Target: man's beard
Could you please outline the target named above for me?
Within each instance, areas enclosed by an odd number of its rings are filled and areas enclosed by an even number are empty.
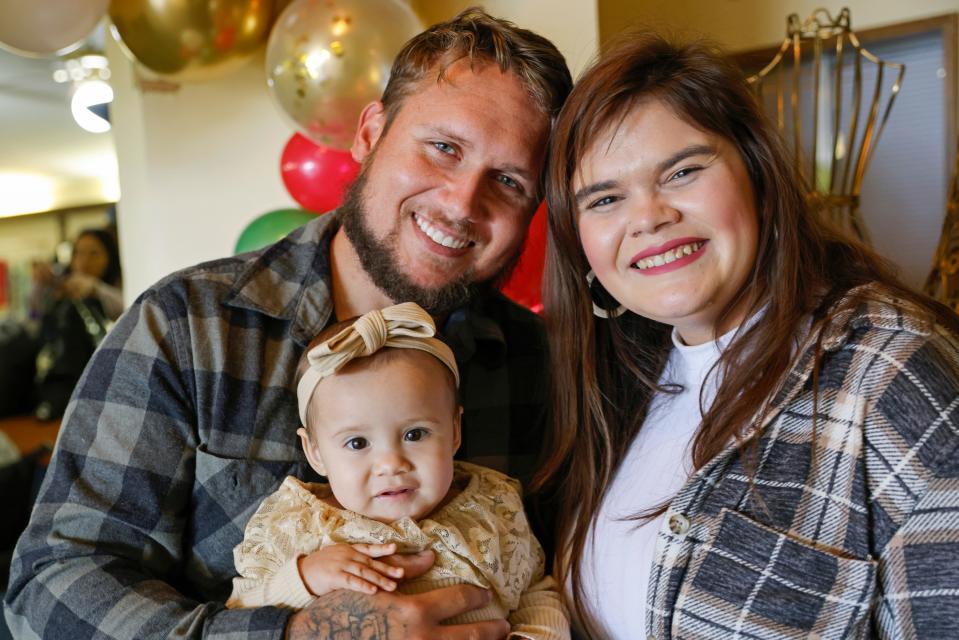
[[[368,214],[363,198],[363,193],[366,183],[367,167],[371,166],[374,158],[370,158],[347,192],[342,203],[337,210],[344,231],[366,272],[375,285],[393,302],[415,302],[432,315],[440,317],[467,304],[476,297],[487,293],[497,284],[504,281],[519,260],[519,252],[490,279],[477,282],[473,280],[473,271],[469,270],[452,281],[438,287],[422,287],[414,282],[402,271],[396,249],[399,239],[399,229],[395,228],[379,241],[367,225]]]

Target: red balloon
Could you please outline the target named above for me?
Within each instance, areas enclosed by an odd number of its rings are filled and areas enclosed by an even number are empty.
[[[544,268],[547,230],[546,220],[547,210],[544,201],[536,211],[530,225],[529,232],[519,262],[508,280],[503,286],[501,290],[507,297],[537,313],[542,313],[543,307],[541,294]]]
[[[319,146],[298,133],[290,138],[283,151],[281,161],[281,173],[284,184],[290,195],[304,208],[313,212],[322,213],[335,208],[339,205],[347,188],[358,174],[360,167],[353,159],[348,151],[341,151]]]

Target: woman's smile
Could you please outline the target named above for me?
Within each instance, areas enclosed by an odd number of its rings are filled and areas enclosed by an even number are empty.
[[[705,250],[708,241],[704,239],[691,239],[683,238],[640,252],[630,262],[630,266],[645,275],[651,276],[675,270],[692,263],[700,258]]]

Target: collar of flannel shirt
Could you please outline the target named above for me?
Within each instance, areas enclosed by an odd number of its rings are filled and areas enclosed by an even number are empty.
[[[904,300],[891,297],[888,291],[878,285],[870,283],[850,290],[839,304],[840,309],[822,333],[821,344],[824,351],[833,352],[842,349],[855,331],[872,327],[887,330],[904,330],[920,335],[927,335],[934,330],[934,323],[928,315]],[[779,410],[799,393],[812,373],[816,352],[816,343],[819,338],[819,330],[815,326],[801,342],[797,352],[799,356],[770,402],[761,422],[757,422],[742,437],[743,442],[764,430],[776,416]],[[851,299],[862,300],[861,304],[853,306],[847,303]]]
[[[333,313],[329,251],[330,243],[339,226],[339,219],[334,211],[320,216],[268,248],[239,275],[225,301],[229,305],[250,309],[273,317],[292,320],[291,336],[303,347],[330,323]],[[476,357],[493,366],[500,366],[506,361],[506,343],[502,330],[496,322],[484,314],[485,298],[480,296],[468,306],[452,312],[443,329],[444,336],[460,363]]]

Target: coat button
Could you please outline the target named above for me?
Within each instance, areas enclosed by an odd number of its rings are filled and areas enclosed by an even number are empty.
[[[680,514],[672,514],[668,520],[668,527],[673,534],[682,535],[688,531],[690,524],[687,518]]]

